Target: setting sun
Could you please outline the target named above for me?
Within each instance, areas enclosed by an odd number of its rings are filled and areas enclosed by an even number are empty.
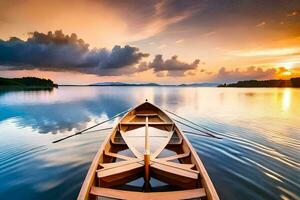
[[[290,71],[286,71],[281,74],[285,76],[290,76],[292,73]]]

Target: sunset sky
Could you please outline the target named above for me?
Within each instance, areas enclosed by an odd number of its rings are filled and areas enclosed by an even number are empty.
[[[83,84],[108,81],[174,83],[211,82],[232,82],[249,79],[267,79],[278,78],[285,79],[300,76],[300,0],[184,0],[180,1],[168,0],[164,1],[120,0],[75,0],[71,1],[55,0],[47,1],[27,0],[0,1],[0,77],[11,77],[33,76],[49,78],[60,84]]]

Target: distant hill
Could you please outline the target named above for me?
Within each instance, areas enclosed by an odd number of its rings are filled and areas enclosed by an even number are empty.
[[[121,86],[128,85],[128,84],[120,82],[101,82],[99,83],[91,84],[91,86]]]
[[[199,83],[185,84],[181,84],[177,86],[188,87],[216,87],[220,84],[218,83],[211,83],[207,82],[209,83]]]
[[[41,89],[45,88],[45,89],[49,88],[58,87],[58,85],[54,83],[53,82],[52,80],[48,79],[42,79],[34,77],[13,78],[4,78],[0,77],[0,88],[3,89]]]
[[[131,83],[115,82],[102,82],[98,83],[88,85],[90,86],[160,86],[159,84],[151,83]]]
[[[237,83],[223,84],[217,86],[219,87],[300,87],[300,77],[298,78],[293,78],[289,80],[254,80],[238,81]]]
[[[91,84],[88,86],[165,86],[163,87],[167,86],[172,87],[176,86],[183,87],[215,87],[219,85],[219,83],[199,83],[185,84],[181,84],[175,85],[177,84],[169,85],[165,84],[147,83],[133,83],[115,82],[102,82],[98,83]]]

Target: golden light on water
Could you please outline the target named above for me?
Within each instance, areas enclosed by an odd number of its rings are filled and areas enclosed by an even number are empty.
[[[291,92],[290,88],[286,88],[286,90],[285,88],[283,92],[282,103],[282,107],[284,110],[288,110],[290,106],[291,102]]]

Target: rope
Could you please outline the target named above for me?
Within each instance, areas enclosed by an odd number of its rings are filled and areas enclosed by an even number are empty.
[[[194,135],[207,137],[211,137],[211,136],[203,134],[199,133],[201,134],[193,132],[184,130],[181,132],[185,132],[183,133]],[[216,139],[220,139],[222,138],[218,138]]]
[[[73,137],[77,135],[79,135],[87,131],[100,125],[110,121],[129,111],[131,108],[124,111],[119,113],[108,119],[97,124],[82,130],[78,132],[73,134],[57,140],[56,140],[51,143],[57,143],[66,139]]]
[[[180,116],[173,112],[169,111],[165,109],[164,108],[165,111],[175,116],[188,122],[204,130],[208,131],[212,134],[213,134],[215,133],[210,130],[202,126],[201,126],[198,124],[186,118]]]
[[[208,135],[214,138],[219,139],[223,139],[219,137],[214,135],[214,134],[209,133],[205,132],[204,132],[201,130],[189,125],[175,119],[172,120],[177,121],[175,122],[179,123],[192,129],[196,130],[200,132]]]
[[[201,126],[192,121],[180,116],[173,112],[163,109],[167,112],[175,116],[192,124],[202,129],[204,129],[202,130],[198,129],[183,122],[175,119],[173,118],[174,121],[178,123],[183,125],[207,135],[214,138],[221,139],[223,139],[222,138],[215,135],[208,129]],[[56,140],[51,143],[57,143],[59,142],[83,133],[102,124],[103,124],[112,120],[129,111],[132,108],[130,108],[126,110],[117,114],[110,118],[106,120],[92,126],[82,130],[73,134],[57,140]],[[93,131],[88,131],[91,132],[95,132],[97,131],[108,130],[112,128],[104,128],[102,129],[95,130]],[[193,134],[200,135],[193,132],[185,131],[183,131],[189,134]],[[207,131],[209,132],[206,132]]]

